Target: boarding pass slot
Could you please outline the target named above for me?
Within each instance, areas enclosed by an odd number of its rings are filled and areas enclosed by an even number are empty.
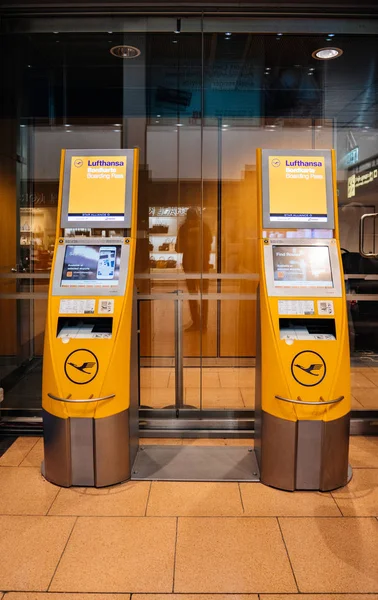
[[[324,319],[283,318],[279,318],[280,338],[281,340],[304,341],[308,340],[315,341],[336,341],[336,331],[335,320],[330,318]]]
[[[65,341],[71,339],[112,339],[113,323],[113,319],[110,317],[89,317],[85,318],[73,317],[59,317],[58,320],[57,333],[57,337]]]

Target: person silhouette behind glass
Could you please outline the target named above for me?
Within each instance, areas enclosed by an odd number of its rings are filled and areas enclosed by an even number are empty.
[[[198,279],[192,278],[186,280],[187,289],[190,294],[195,294],[201,292],[201,273],[208,273],[212,240],[212,236],[210,228],[205,222],[201,223],[201,219],[199,211],[194,207],[190,207],[187,212],[186,219],[179,229],[175,247],[176,252],[184,254],[182,262],[184,272],[187,274],[198,274]],[[192,322],[191,326],[185,331],[195,331],[200,329],[201,321],[200,303],[193,299],[189,301],[190,311]],[[202,301],[202,329],[207,330],[208,310],[208,300]],[[202,292],[206,294],[209,288],[209,279],[202,279]]]

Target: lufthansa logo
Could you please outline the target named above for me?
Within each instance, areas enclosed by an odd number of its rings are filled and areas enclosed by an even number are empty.
[[[271,163],[273,167],[279,167],[281,164],[280,160],[276,158],[272,159]]]
[[[79,385],[83,385],[92,381],[96,376],[98,372],[99,366],[98,360],[94,353],[85,349],[78,349],[69,354],[65,360],[64,369],[67,378],[72,382]]]
[[[320,384],[323,380],[326,374],[326,364],[323,358],[317,353],[313,351],[302,351],[295,356],[291,364],[291,372],[295,380],[301,385],[308,387],[312,387]]]
[[[74,162],[74,166],[78,168],[81,168],[79,167],[83,166],[83,160],[78,158]]]

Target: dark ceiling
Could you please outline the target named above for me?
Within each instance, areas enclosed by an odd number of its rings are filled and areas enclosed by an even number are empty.
[[[205,11],[214,13],[228,11],[250,12],[262,14],[282,14],[353,15],[357,16],[378,15],[378,0],[294,0],[287,2],[280,0],[273,1],[269,0],[264,1],[248,0],[241,1],[231,0],[135,0],[128,1],[122,0],[89,0],[85,1],[69,0],[65,2],[61,0],[0,0],[0,10],[4,13],[15,13],[19,11],[26,13],[40,14],[66,12],[96,12],[107,13],[123,11],[146,11],[163,12],[171,11],[196,12]]]

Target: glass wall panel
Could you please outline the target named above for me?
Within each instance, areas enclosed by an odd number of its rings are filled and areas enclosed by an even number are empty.
[[[353,405],[355,409],[378,408],[378,261],[360,254],[359,223],[362,215],[378,211],[377,90],[378,45],[376,36],[319,34],[256,33],[253,19],[182,18],[178,34],[176,17],[157,18],[129,20],[120,32],[108,32],[103,24],[90,34],[86,19],[76,21],[76,32],[62,31],[65,25],[45,33],[2,34],[1,59],[2,75],[0,157],[0,329],[0,377],[8,406],[40,407],[40,379],[47,292],[55,235],[60,153],[63,148],[140,148],[136,282],[139,296],[141,405],[150,407],[189,406],[202,410],[251,409],[254,405],[254,368],[256,351],[257,225],[256,148],[335,148],[337,153],[337,179],[341,241],[346,279],[353,373]],[[377,219],[367,219],[362,247],[369,255],[378,252]],[[312,56],[315,50],[333,44],[344,52],[338,59],[321,61]],[[138,48],[137,58],[116,57],[110,50],[121,45]],[[35,397],[31,400],[22,394],[32,380]]]

